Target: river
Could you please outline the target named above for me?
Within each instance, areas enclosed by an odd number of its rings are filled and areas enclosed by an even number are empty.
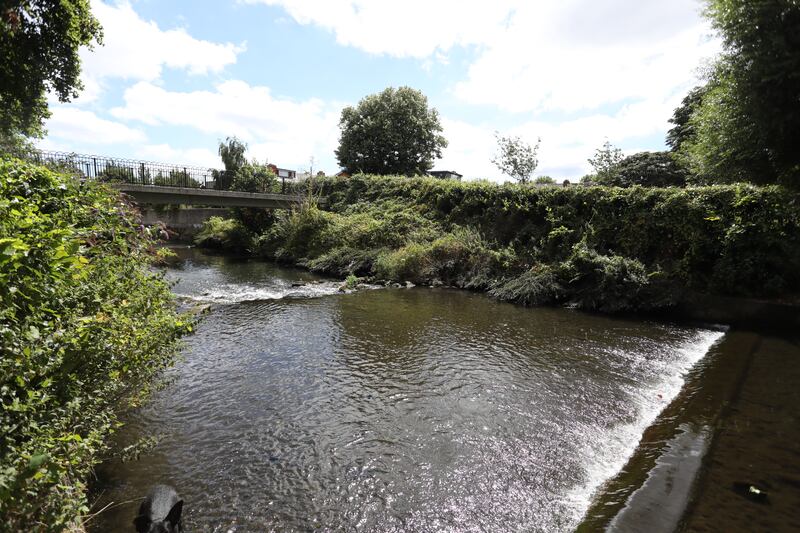
[[[178,249],[185,262],[167,272],[177,295],[186,302],[213,304],[192,335],[186,338],[181,361],[166,374],[170,382],[145,406],[130,413],[115,442],[121,447],[147,436],[158,437],[158,444],[135,461],[114,461],[100,467],[95,510],[113,504],[89,524],[95,531],[131,531],[137,502],[153,483],[171,483],[185,500],[184,523],[188,531],[571,531],[579,525],[597,489],[627,463],[645,430],[680,391],[688,371],[724,336],[723,330],[593,315],[566,309],[527,309],[461,290],[376,288],[341,294],[339,283],[265,262],[206,256],[193,249]]]

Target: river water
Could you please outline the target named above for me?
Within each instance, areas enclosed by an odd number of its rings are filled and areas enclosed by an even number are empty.
[[[688,372],[723,335],[721,331],[592,315],[564,309],[529,309],[495,301],[484,295],[446,289],[379,289],[340,294],[337,282],[318,280],[311,274],[262,262],[205,256],[193,249],[182,249],[184,263],[166,274],[175,281],[174,292],[188,302],[213,304],[183,349],[183,360],[167,373],[171,382],[144,407],[130,414],[117,438],[120,447],[150,435],[159,438],[158,445],[135,461],[107,463],[100,468],[96,509],[113,504],[89,524],[97,531],[131,531],[137,502],[154,482],[174,485],[184,500],[184,524],[188,531],[572,531],[580,522],[598,488],[625,465],[645,429],[678,393]]]

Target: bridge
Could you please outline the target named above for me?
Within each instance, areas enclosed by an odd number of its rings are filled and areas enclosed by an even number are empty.
[[[224,190],[219,186],[226,181],[227,172],[223,170],[193,166],[169,164],[119,158],[51,151],[33,150],[24,154],[20,154],[23,158],[73,174],[80,178],[100,181],[130,196],[139,204],[161,204],[228,207],[247,207],[271,209],[286,209],[303,203],[307,197],[302,193],[305,187],[292,180],[288,181],[282,176],[279,186],[280,191],[247,192]],[[325,199],[316,199],[318,204],[325,205]]]
[[[248,207],[272,209],[285,209],[302,204],[306,197],[302,195],[279,194],[273,193],[253,193],[234,191],[154,185],[144,185],[125,183],[111,183],[110,186],[132,197],[137,203],[148,204],[170,204],[229,207]],[[324,205],[324,199],[318,199],[316,203]]]

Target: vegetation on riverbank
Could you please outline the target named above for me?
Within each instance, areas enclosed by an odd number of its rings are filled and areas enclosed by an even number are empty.
[[[133,210],[115,193],[91,182],[81,183],[69,177],[16,160],[0,159],[0,407],[0,519],[6,531],[59,530],[77,526],[81,515],[87,514],[85,481],[93,465],[102,458],[107,437],[117,425],[118,410],[143,400],[155,375],[172,361],[178,336],[190,327],[176,312],[168,284],[150,270],[152,238],[136,223]]]
[[[353,274],[391,281],[411,281],[418,284],[442,284],[489,291],[499,298],[531,305],[554,304],[606,311],[632,310],[665,307],[677,302],[687,290],[714,294],[754,297],[772,297],[800,290],[800,197],[780,186],[758,187],[743,184],[692,188],[540,187],[455,182],[424,178],[357,176],[348,179],[328,178],[316,182],[315,191],[329,200],[324,211],[311,202],[291,212],[279,213],[263,233],[250,235],[250,253],[341,277]]]

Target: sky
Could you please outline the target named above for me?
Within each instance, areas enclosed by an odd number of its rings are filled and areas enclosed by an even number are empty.
[[[334,151],[338,144],[341,109],[387,87],[408,86],[422,91],[437,110],[449,144],[433,169],[458,171],[468,179],[506,180],[490,161],[496,152],[495,133],[518,137],[532,145],[541,138],[537,174],[575,181],[591,170],[587,160],[607,140],[627,153],[663,149],[670,116],[688,90],[697,84],[703,67],[719,52],[720,43],[701,14],[702,4],[697,0],[398,0],[91,0],[93,12],[104,28],[103,45],[81,51],[83,91],[71,103],[50,102],[52,112],[40,148],[219,168],[218,142],[231,135],[247,142],[249,157],[299,171],[322,170],[331,175],[339,170]]]

